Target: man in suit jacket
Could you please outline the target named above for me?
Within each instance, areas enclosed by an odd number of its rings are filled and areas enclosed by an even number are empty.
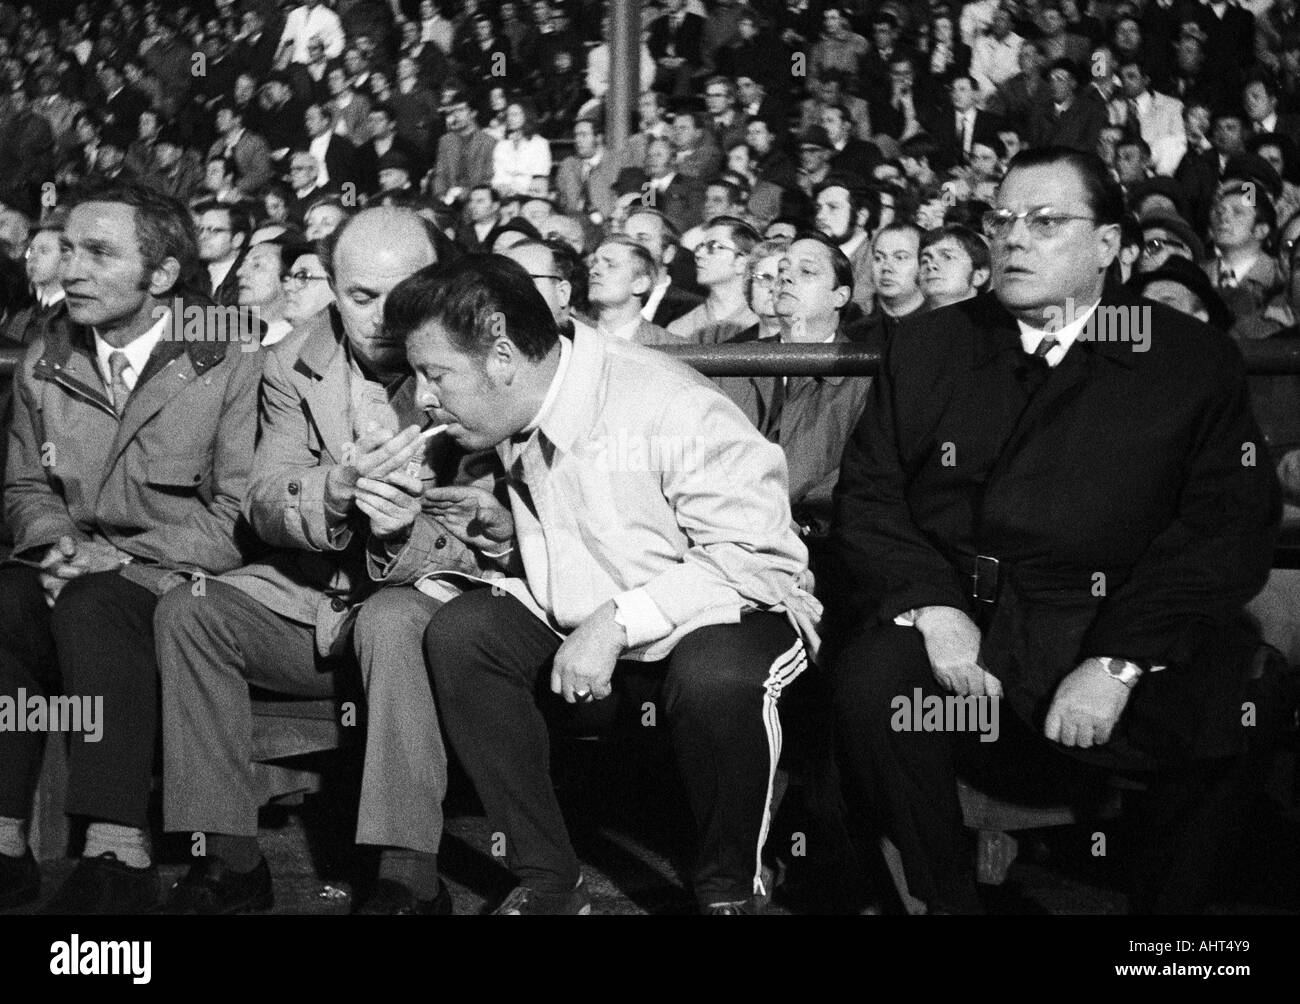
[[[1141,137],[1154,150],[1186,136],[1183,119],[1183,103],[1174,97],[1150,90],[1150,78],[1143,66],[1134,59],[1119,63],[1121,91],[1126,107],[1125,125],[1131,129],[1136,128]]]
[[[668,10],[650,25],[647,47],[658,67],[655,80],[655,89],[678,94],[686,94],[691,76],[702,67],[701,47],[705,23],[703,18],[686,10],[688,0],[668,0]]]
[[[1278,112],[1279,94],[1277,84],[1272,74],[1264,71],[1255,74],[1247,81],[1242,93],[1242,104],[1247,116],[1246,127],[1251,134],[1275,133],[1287,136],[1294,145],[1300,146],[1300,114]]]
[[[1030,123],[1030,141],[1033,147],[1062,146],[1082,152],[1095,153],[1100,132],[1108,123],[1106,108],[1100,101],[1092,100],[1078,93],[1081,83],[1078,68],[1068,60],[1058,60],[1048,69],[1048,81],[1052,100],[1036,108]]]
[[[372,189],[376,180],[376,165],[373,160],[367,160],[348,139],[334,132],[334,110],[329,104],[314,104],[307,107],[304,120],[309,137],[308,148],[321,168],[318,184],[330,189],[341,192],[349,184],[354,187],[354,196]]]
[[[159,597],[171,589],[201,591],[204,578],[232,569],[247,560],[246,540],[236,530],[255,438],[259,358],[233,345],[244,333],[214,327],[211,301],[178,285],[196,265],[192,225],[185,207],[141,184],[102,190],[72,208],[64,234],[63,278],[68,314],[30,344],[17,374],[4,497],[5,523],[14,536],[14,559],[0,570],[0,695],[24,710],[58,693],[77,701],[88,712],[69,739],[68,813],[89,819],[82,859],[45,909],[56,914],[131,914],[149,912],[161,891],[147,836],[153,759],[158,724],[154,616]],[[37,896],[41,878],[24,839],[44,746],[41,732],[0,730],[0,901],[11,907]],[[147,226],[156,244],[140,236]]]
[[[979,910],[956,790],[956,759],[1021,793],[1028,773],[1054,798],[1095,785],[1104,768],[1142,769],[1149,787],[1138,803],[1135,910],[1197,912],[1217,871],[1229,864],[1231,819],[1249,805],[1249,776],[1278,716],[1268,695],[1272,676],[1250,682],[1257,637],[1239,624],[1241,609],[1267,578],[1279,511],[1278,485],[1269,462],[1243,463],[1243,451],[1263,441],[1251,412],[1240,355],[1223,335],[1170,309],[1133,298],[1105,279],[1118,252],[1122,200],[1096,156],[1049,148],[1018,155],[999,189],[996,206],[1010,215],[993,229],[994,292],[904,321],[892,338],[861,423],[846,451],[836,492],[833,536],[851,577],[844,626],[853,625],[835,662],[835,704],[855,795],[869,795],[901,854],[911,892],[936,913]],[[921,722],[921,712],[947,696],[990,711],[989,694],[1002,696],[1000,723]],[[1046,205],[1079,218],[1032,221],[1019,214]],[[1242,701],[1256,701],[1263,729],[1242,727]]]
[[[273,175],[270,160],[270,152],[266,140],[244,127],[242,114],[234,104],[227,103],[217,107],[216,122],[220,137],[209,147],[208,158],[221,156],[234,161],[238,169],[236,186],[245,197],[253,196]]]
[[[577,121],[573,127],[574,154],[561,161],[557,170],[556,187],[561,212],[571,215],[579,215],[597,225],[601,224],[612,215],[616,200],[613,187],[620,170],[618,159],[614,153],[606,148],[603,122],[597,117]]]
[[[630,210],[638,206],[658,209],[671,219],[681,233],[702,222],[704,187],[699,179],[681,173],[673,164],[672,146],[667,140],[654,139],[648,145],[645,167],[625,167],[619,174],[614,187],[620,202]]]
[[[252,74],[254,79],[263,80],[271,70],[276,54],[278,37],[265,29],[263,13],[255,8],[247,8],[241,16],[241,31],[234,45],[234,61],[240,70]]]
[[[977,108],[978,94],[974,78],[966,74],[958,74],[948,86],[949,98],[947,105],[928,115],[923,119],[926,130],[940,147],[936,166],[965,164],[975,142],[991,145],[990,140],[996,139],[1003,121],[997,114]]]
[[[355,658],[366,690],[366,735],[356,842],[384,847],[379,880],[360,913],[451,913],[450,895],[440,886],[436,865],[447,763],[422,653],[423,628],[441,600],[409,587],[418,577],[435,569],[482,573],[476,553],[420,509],[421,480],[446,485],[456,477],[463,454],[445,435],[424,442],[416,430],[425,422],[400,343],[385,342],[374,328],[375,305],[357,306],[351,294],[361,288],[382,299],[400,280],[437,260],[433,232],[414,212],[381,208],[365,210],[342,228],[332,258],[335,302],[266,354],[259,440],[242,512],[271,551],[210,583],[201,597],[184,590],[168,596],[158,618],[160,666],[163,677],[166,829],[209,834],[205,851],[167,897],[166,913],[225,913],[271,906],[271,876],[257,845],[257,798],[249,771],[250,683],[280,694],[317,698],[334,696],[338,673]]]
[[[657,279],[641,309],[641,317],[664,329],[673,321],[683,316],[703,303],[703,296],[680,284],[674,273],[685,262],[689,260],[688,273],[693,283],[694,271],[692,256],[684,252],[680,245],[681,233],[669,217],[653,207],[639,206],[630,211],[624,225],[624,233],[642,245],[650,254],[655,266]]]
[[[493,159],[495,140],[477,127],[467,96],[461,92],[453,91],[448,94],[444,109],[447,129],[438,142],[433,184],[433,196],[449,204],[463,200],[474,185],[491,184],[493,173]]]

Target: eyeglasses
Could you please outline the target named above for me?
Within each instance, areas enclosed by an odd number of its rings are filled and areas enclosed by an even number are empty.
[[[205,226],[200,226],[196,228],[198,234],[212,234],[231,233],[232,229],[227,227]]]
[[[752,278],[753,285],[763,288],[772,288],[778,283],[779,277],[775,275],[762,273],[756,273]]]
[[[982,224],[985,235],[991,239],[1006,239],[1017,221],[1024,220],[1031,236],[1041,239],[1054,237],[1065,222],[1075,220],[1095,222],[1095,217],[1073,214],[1066,214],[1054,212],[1051,207],[1043,206],[1015,213],[1007,209],[990,210],[982,218]]]
[[[313,275],[304,271],[299,271],[292,273],[286,274],[281,277],[281,282],[286,286],[293,289],[300,289],[306,286],[309,282],[316,281],[327,281],[329,277],[321,275]]]
[[[1143,244],[1143,254],[1147,257],[1153,257],[1166,248],[1190,253],[1190,249],[1184,242],[1169,238],[1150,238]]]
[[[728,245],[716,240],[710,240],[697,246],[694,252],[696,256],[702,254],[714,255],[724,250],[739,254],[739,249],[732,245]]]

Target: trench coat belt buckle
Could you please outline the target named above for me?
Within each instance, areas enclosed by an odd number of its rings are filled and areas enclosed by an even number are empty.
[[[1000,576],[1000,563],[998,559],[985,555],[976,555],[969,563],[971,586],[971,597],[978,601],[991,604],[996,603]]]

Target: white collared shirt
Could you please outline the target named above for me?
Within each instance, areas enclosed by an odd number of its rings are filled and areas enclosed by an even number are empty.
[[[325,132],[311,140],[309,147],[310,151],[316,159],[319,167],[317,184],[322,188],[329,184],[330,179],[328,169],[326,165],[326,155],[331,137],[331,132]]]
[[[38,304],[41,309],[47,309],[51,307],[65,299],[65,292],[61,286],[54,291],[43,298],[38,293]]]
[[[640,316],[647,320],[652,320],[668,288],[671,284],[671,278],[665,270],[664,276],[661,280],[652,290],[646,302],[641,309]]]
[[[1049,368],[1057,366],[1080,335],[1095,311],[1100,301],[1098,300],[1068,323],[1053,331],[1035,328],[1017,319],[1022,347],[1025,352],[1032,355],[1043,338],[1050,336],[1056,338],[1057,344],[1044,357]]]
[[[155,324],[144,333],[126,345],[119,349],[108,343],[96,331],[94,338],[98,365],[107,387],[112,385],[112,374],[109,358],[114,352],[120,351],[126,355],[128,366],[123,370],[122,379],[129,392],[133,390],[155,346],[161,339],[171,319],[171,312],[168,308]]]
[[[228,261],[209,263],[207,267],[211,281],[211,289],[214,294],[229,275],[238,256],[236,253]]]
[[[532,421],[518,434],[521,436],[531,435],[539,426],[553,407],[568,368],[571,351],[571,345],[568,338],[561,337],[559,341],[561,354],[557,368],[543,401]]]

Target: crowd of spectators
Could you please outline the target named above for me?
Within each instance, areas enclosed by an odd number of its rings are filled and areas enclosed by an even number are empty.
[[[990,238],[1017,224],[991,213],[999,183],[1018,152],[1049,147],[1097,155],[1124,196],[1126,213],[1112,279],[1238,339],[1300,338],[1300,278],[1293,267],[1300,230],[1300,22],[1295,1],[1009,0],[820,3],[815,0],[668,0],[640,5],[639,91],[633,108],[609,108],[611,12],[602,0],[511,2],[217,0],[189,3],[99,1],[0,8],[0,342],[28,346],[66,313],[60,275],[66,207],[100,186],[141,185],[179,201],[193,216],[199,264],[183,281],[220,304],[257,308],[262,345],[272,346],[313,322],[336,296],[326,241],[362,209],[386,206],[418,213],[451,245],[508,256],[526,269],[564,334],[588,331],[649,346],[751,341],[888,343],[901,318],[968,300],[990,287]],[[866,382],[724,378],[718,383],[760,431],[786,449],[793,517],[820,570],[842,450],[866,402]],[[1274,383],[1258,417],[1275,456],[1300,445],[1299,400]],[[1038,237],[1060,224],[1048,205],[1022,222]],[[627,116],[628,140],[612,147],[611,115]]]

